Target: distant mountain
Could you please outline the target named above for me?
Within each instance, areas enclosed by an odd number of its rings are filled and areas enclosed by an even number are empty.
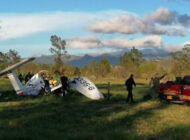
[[[62,58],[63,62],[72,66],[78,67],[82,67],[86,66],[89,62],[93,61],[97,62],[101,60],[103,58],[107,58],[112,65],[119,64],[120,58],[120,56],[124,54],[125,52],[129,52],[129,49],[127,49],[123,51],[118,53],[118,52],[114,54],[104,54],[96,56],[87,55],[81,56],[77,56],[73,55],[65,56]],[[140,51],[143,53],[144,58],[166,58],[168,57],[168,53],[165,51],[161,49],[155,49],[157,48],[151,49],[151,48],[149,49],[144,49]],[[43,64],[48,64],[53,65],[54,63],[55,56],[53,55],[42,55],[44,56],[37,57],[34,63]]]
[[[93,61],[97,62],[101,60],[103,58],[107,58],[112,65],[118,64],[119,62],[119,56],[114,56],[107,54],[103,54],[105,55],[95,56],[88,55],[80,56],[75,56],[73,55],[65,56],[62,58],[63,62],[72,66],[78,67],[82,67],[86,65],[90,62]],[[54,64],[55,56],[53,55],[42,55],[44,56],[37,57],[34,61],[34,63],[43,64],[47,64],[52,65]]]
[[[42,64],[46,64],[53,65],[54,63],[54,61],[56,57],[55,55],[43,55],[39,57],[36,57],[35,61],[34,59],[34,63]],[[62,60],[64,63],[68,63],[68,62],[73,60],[78,59],[81,57],[79,56],[72,55],[66,56],[64,55],[62,59]]]
[[[168,52],[162,49],[158,48],[147,48],[140,50],[140,49],[138,50],[142,52],[144,57],[147,58],[156,58],[161,57],[159,58],[164,58],[168,57]],[[131,50],[128,48],[124,49],[123,48],[122,52],[117,53],[117,55],[122,55],[126,52],[129,52]]]
[[[168,56],[168,52],[162,49],[156,48],[152,49],[150,48],[146,48],[148,49],[143,49],[142,52],[144,57],[149,58],[159,58],[157,57],[163,58],[167,58]]]
[[[97,62],[101,60],[103,58],[107,58],[110,63],[110,64],[114,65],[119,63],[119,58],[120,60],[119,56],[114,56],[107,54],[103,54],[105,55],[95,56],[86,55],[78,59],[73,60],[68,62],[68,64],[73,65],[71,66],[82,67],[86,65],[90,62],[93,61]]]

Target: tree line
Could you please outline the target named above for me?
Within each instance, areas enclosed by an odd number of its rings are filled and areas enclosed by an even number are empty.
[[[56,56],[54,65],[38,64],[30,63],[20,68],[16,72],[18,73],[22,71],[35,73],[43,69],[48,70],[52,74],[57,74],[61,71],[65,71],[65,74],[70,77],[80,75],[89,77],[94,79],[109,78],[118,78],[122,79],[128,77],[132,73],[138,78],[143,78],[148,79],[152,77],[157,73],[163,74],[164,73],[168,73],[167,79],[171,79],[177,76],[182,76],[190,74],[189,70],[190,68],[190,48],[185,46],[182,50],[170,53],[168,58],[156,59],[146,59],[143,55],[137,48],[133,47],[131,49],[129,52],[125,52],[124,54],[120,56],[120,63],[116,65],[111,65],[107,58],[103,58],[97,62],[93,61],[89,62],[89,64],[81,68],[70,66],[62,62],[63,55],[69,56],[67,53],[65,46],[67,42],[54,34],[50,39],[52,46],[49,51]],[[6,53],[0,52],[0,68],[1,70],[8,66],[17,62],[21,59],[17,51],[11,49]]]
[[[21,59],[21,58],[18,53],[18,52],[12,49],[11,49],[6,53],[0,52],[0,69],[3,69],[9,65],[13,64],[20,61]]]

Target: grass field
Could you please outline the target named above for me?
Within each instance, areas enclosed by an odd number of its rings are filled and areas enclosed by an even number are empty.
[[[9,80],[0,80],[0,93],[4,94],[0,98],[0,139],[29,140],[34,140],[38,139],[47,140],[66,139],[87,140],[106,140],[139,139],[158,139],[162,140],[185,139],[190,139],[190,107],[185,105],[169,104],[156,100],[148,100],[143,97],[148,93],[148,86],[143,83],[138,83],[136,88],[134,90],[134,98],[137,102],[134,104],[125,104],[126,91],[122,82],[111,82],[111,95],[110,100],[93,101],[76,92],[71,90],[69,95],[64,98],[58,97],[55,95],[48,95],[32,97],[17,97],[8,81]],[[97,85],[102,92],[106,95],[107,91],[107,85],[102,82]]]

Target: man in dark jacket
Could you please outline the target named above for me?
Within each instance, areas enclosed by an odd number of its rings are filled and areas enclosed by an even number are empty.
[[[128,96],[126,100],[127,103],[130,99],[132,103],[134,103],[132,91],[133,87],[133,84],[136,88],[136,84],[133,78],[133,74],[131,74],[129,78],[126,80],[125,84],[128,92]]]
[[[64,75],[64,72],[62,72],[62,74],[60,78],[60,79],[62,86],[62,96],[66,96],[65,95],[69,86],[68,82],[68,78]]]
[[[31,73],[29,71],[25,77],[25,83],[27,83],[32,77]]]
[[[21,84],[22,82],[24,79],[24,78],[21,73],[18,75],[18,79],[20,80]]]
[[[43,80],[45,85],[44,86],[44,94],[46,94],[51,91],[50,84],[49,86],[49,81],[46,74],[44,73],[42,74],[42,78]]]

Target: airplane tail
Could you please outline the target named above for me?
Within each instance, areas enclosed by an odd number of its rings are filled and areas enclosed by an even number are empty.
[[[23,93],[23,91],[21,91],[25,88],[24,87],[20,81],[17,76],[14,72],[11,72],[7,74],[7,75],[10,80],[13,87],[17,94],[18,95],[22,95]]]
[[[31,61],[35,59],[33,56],[32,58],[28,58],[24,59],[21,61],[13,65],[8,67],[8,68],[5,69],[0,72],[0,76],[3,76],[1,75],[7,74],[7,75],[10,80],[13,87],[17,94],[18,95],[22,95],[23,93],[23,89],[25,88],[20,81],[17,76],[13,71],[14,70]]]

